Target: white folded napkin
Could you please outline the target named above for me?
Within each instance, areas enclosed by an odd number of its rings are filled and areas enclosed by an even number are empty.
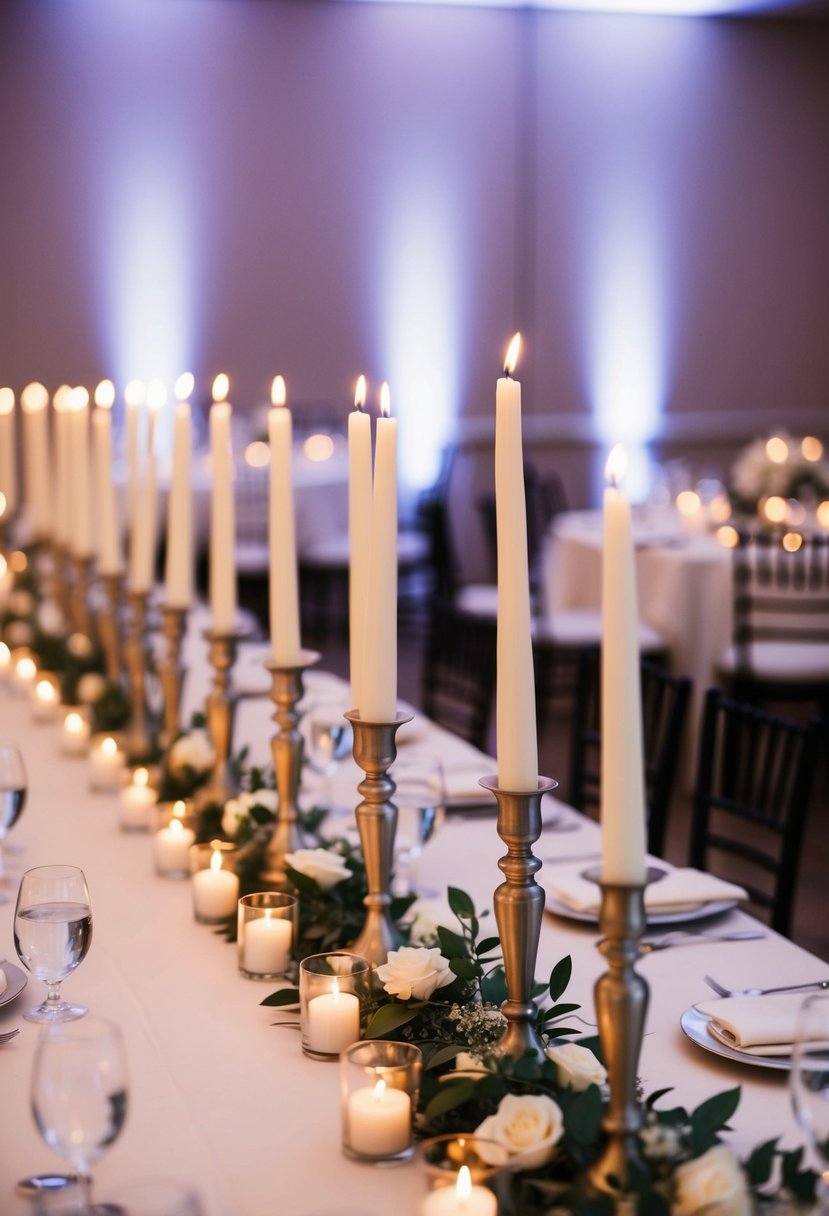
[[[805,997],[802,993],[775,994],[761,997],[733,997],[708,1001],[697,1005],[696,1009],[709,1019],[708,1030],[714,1038],[728,1046],[754,1055],[787,1056],[791,1054],[796,1031],[797,1018]],[[829,1038],[829,1010],[823,1032]]]
[[[495,800],[493,795],[479,784],[480,778],[488,775],[485,767],[479,764],[477,766],[453,768],[445,772],[445,783],[447,802],[451,804],[467,802],[482,803]]]
[[[746,899],[746,893],[743,888],[692,868],[668,869],[661,879],[648,885],[645,891],[645,910],[666,914],[695,909],[705,903],[734,899]],[[564,865],[542,868],[539,881],[550,896],[575,911],[598,914],[601,895],[599,885],[583,876],[586,868],[583,861],[570,867]]]

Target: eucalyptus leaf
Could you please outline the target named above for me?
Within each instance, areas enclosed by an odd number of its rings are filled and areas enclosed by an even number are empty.
[[[260,1005],[276,1007],[290,1005],[296,1005],[299,1001],[299,990],[296,988],[285,988],[271,994],[260,1002]]]
[[[559,1000],[569,984],[572,974],[572,958],[568,955],[561,959],[554,968],[551,974],[549,982],[549,990],[551,998],[554,1002]]]
[[[448,901],[451,911],[460,919],[469,919],[475,916],[475,907],[473,902],[469,895],[461,889],[449,886],[447,893]]]
[[[475,1083],[467,1078],[446,1082],[439,1090],[426,1107],[425,1113],[426,1119],[433,1119],[462,1105],[472,1097],[475,1091]]]
[[[418,1016],[419,1008],[397,1003],[390,1003],[380,1007],[370,1019],[365,1032],[365,1038],[382,1038],[410,1022]]]

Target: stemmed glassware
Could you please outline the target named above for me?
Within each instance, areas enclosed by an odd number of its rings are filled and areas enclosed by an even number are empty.
[[[430,896],[436,893],[417,884],[417,863],[424,847],[441,825],[445,816],[446,794],[443,767],[435,757],[414,754],[398,758],[389,772],[397,785],[393,799],[398,811],[398,817],[395,841],[396,868],[394,886],[399,893],[416,893],[423,896]]]
[[[48,1146],[75,1166],[80,1193],[80,1213],[89,1216],[124,1211],[109,1205],[92,1205],[90,1168],[116,1140],[124,1124],[127,1110],[127,1064],[121,1033],[115,1025],[102,1019],[88,1018],[80,1022],[59,1023],[45,1028],[36,1052],[32,1081],[32,1110],[38,1130]]]
[[[7,833],[21,815],[26,800],[27,784],[26,772],[20,750],[15,744],[0,742],[0,888],[5,884],[5,869],[2,849],[3,841]],[[9,902],[9,897],[0,890],[0,903]]]
[[[15,946],[20,960],[30,973],[47,984],[47,999],[38,1006],[22,1014],[26,1020],[43,1023],[65,1022],[83,1017],[88,1011],[85,1007],[68,1003],[60,997],[61,981],[81,964],[88,951],[92,935],[92,916],[88,889],[83,872],[74,866],[42,866],[27,871],[21,880],[15,912],[14,931]]]
[[[819,1192],[821,1212],[829,1213],[829,993],[820,993],[808,997],[803,1003],[798,1017],[790,1077],[790,1090],[795,1116],[817,1160],[821,1176]]]
[[[323,783],[314,796],[318,804],[334,812],[331,779],[343,759],[350,754],[352,747],[352,732],[350,724],[343,715],[350,707],[342,695],[322,696],[313,702],[306,716],[306,758],[311,769],[323,778]]]

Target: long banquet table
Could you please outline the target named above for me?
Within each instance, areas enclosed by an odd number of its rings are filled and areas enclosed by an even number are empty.
[[[27,807],[8,842],[17,847],[10,860],[20,868],[49,863],[77,863],[87,874],[93,906],[94,937],[89,956],[64,985],[68,995],[122,1025],[131,1069],[128,1120],[120,1138],[94,1170],[99,1199],[117,1182],[140,1176],[176,1176],[197,1184],[208,1216],[336,1216],[380,1216],[389,1211],[413,1216],[426,1187],[419,1161],[388,1170],[355,1164],[340,1153],[339,1069],[302,1057],[297,1030],[273,1028],[285,1015],[258,1004],[275,985],[249,982],[237,973],[235,948],[192,919],[189,883],[159,880],[151,870],[149,838],[119,832],[115,796],[88,793],[86,762],[58,756],[56,727],[32,724],[27,703],[0,689],[0,736],[20,741],[31,781]],[[740,1152],[778,1132],[789,1147],[801,1141],[789,1107],[785,1074],[728,1063],[685,1040],[678,1022],[683,1009],[708,995],[701,978],[707,971],[739,987],[768,979],[779,984],[810,981],[827,974],[827,965],[770,931],[763,941],[697,944],[650,954],[639,965],[652,990],[640,1070],[645,1091],[674,1084],[676,1099],[690,1105],[739,1082],[745,1092],[734,1122],[733,1144]],[[43,986],[31,978],[22,996],[0,1008],[0,1032],[19,1025],[22,1033],[0,1052],[0,1106],[4,1114],[0,1170],[0,1212],[30,1211],[12,1195],[20,1175],[57,1169],[60,1163],[39,1138],[31,1116],[28,1090],[38,1030],[19,1015],[42,996]],[[425,849],[421,867],[431,886],[460,885],[486,908],[500,876],[496,863],[503,850],[490,814],[450,816]],[[569,952],[575,961],[569,997],[582,1003],[586,1020],[592,1021],[591,987],[602,969],[595,928],[545,917],[538,974]],[[494,770],[493,762],[418,716],[402,749],[428,749],[443,755],[447,770],[478,765],[482,774]],[[562,807],[558,829],[545,831],[535,850],[543,858],[578,856],[598,849],[598,826]],[[250,740],[261,759],[268,753],[271,706],[266,698],[242,704],[236,740]],[[14,963],[12,902],[0,905],[0,956]],[[756,924],[746,914],[734,910],[718,923],[732,927]],[[355,778],[345,765],[340,780],[347,785]],[[191,659],[197,662],[200,643],[194,641]]]

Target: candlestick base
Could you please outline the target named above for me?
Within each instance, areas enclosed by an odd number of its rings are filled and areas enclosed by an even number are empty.
[[[209,780],[196,796],[199,808],[214,803],[222,805],[238,791],[238,780],[231,766],[232,744],[236,699],[232,689],[231,674],[236,660],[238,644],[245,635],[242,631],[222,632],[207,630],[204,634],[209,646],[209,660],[213,670],[213,684],[206,700],[207,729],[215,755],[214,766]]]
[[[296,664],[282,665],[271,659],[264,663],[272,678],[271,698],[275,708],[272,719],[279,728],[272,738],[272,750],[278,797],[278,803],[275,828],[265,852],[262,878],[272,890],[291,890],[291,884],[286,872],[285,856],[301,846],[297,800],[303,760],[304,740],[298,728],[300,717],[297,706],[303,695],[303,678],[306,670],[317,663],[321,657],[318,652],[302,650]]]
[[[536,791],[514,792],[501,789],[495,776],[481,779],[480,785],[494,794],[498,803],[498,834],[507,846],[508,853],[497,862],[506,879],[494,892],[494,908],[502,949],[508,996],[502,1007],[508,1025],[497,1047],[513,1059],[520,1059],[529,1054],[540,1059],[544,1057],[544,1043],[535,1028],[537,1007],[531,995],[545,901],[544,891],[536,884],[534,876],[543,863],[532,854],[532,844],[540,837],[542,828],[540,803],[543,795],[558,787],[556,781],[539,776]]]
[[[164,605],[162,609],[162,633],[166,643],[164,659],[160,672],[160,679],[164,700],[164,710],[161,737],[161,745],[167,749],[180,734],[180,707],[184,669],[181,663],[181,645],[187,622],[187,608]]]
[[[154,736],[146,701],[146,659],[145,640],[147,628],[147,612],[149,593],[141,591],[131,591],[129,595],[130,615],[125,653],[130,688],[131,706],[131,716],[126,732],[125,744],[128,764],[138,763],[152,757],[154,749]]]
[[[633,1178],[643,1168],[638,1148],[637,1134],[641,1124],[641,1112],[637,1097],[637,1070],[649,996],[648,984],[633,968],[642,953],[640,941],[646,927],[644,900],[645,886],[659,875],[657,871],[648,871],[645,881],[639,884],[608,883],[598,879],[602,894],[599,927],[603,936],[598,947],[608,962],[608,970],[595,985],[595,1002],[600,1041],[607,1070],[610,1096],[602,1124],[606,1139],[600,1155],[587,1173],[587,1183],[595,1191],[617,1195],[629,1190]]]
[[[112,682],[120,682],[122,673],[121,650],[121,612],[123,597],[123,576],[117,573],[101,575],[108,609],[98,619],[98,631],[105,658],[106,677]]]
[[[362,930],[349,950],[369,960],[374,968],[385,963],[389,952],[401,944],[402,939],[391,918],[391,884],[394,856],[394,844],[397,822],[397,809],[392,800],[396,786],[388,771],[396,757],[396,733],[400,727],[411,720],[411,715],[398,713],[392,723],[374,723],[361,720],[358,710],[351,710],[344,715],[353,727],[353,758],[366,775],[357,790],[363,797],[355,812],[367,877],[368,893],[365,898],[366,916]]]

